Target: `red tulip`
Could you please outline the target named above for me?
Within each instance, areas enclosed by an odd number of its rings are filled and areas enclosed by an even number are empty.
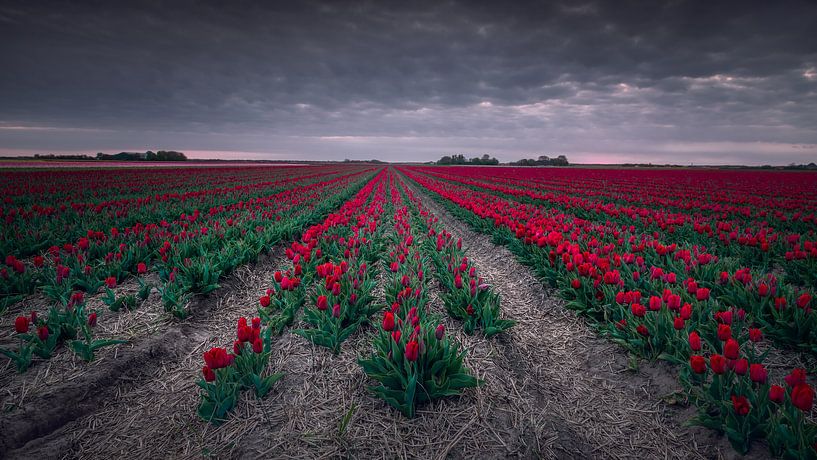
[[[394,343],[399,343],[400,341],[401,336],[401,332],[399,329],[392,332],[392,339],[396,342]]]
[[[226,367],[231,365],[234,357],[227,353],[226,349],[215,347],[204,353],[203,357],[207,366],[214,370],[217,369]]]
[[[793,388],[791,395],[792,404],[799,409],[807,413],[811,410],[814,398],[814,391],[812,387],[805,383],[800,383]]]
[[[768,376],[768,372],[762,364],[756,363],[752,363],[749,370],[751,380],[756,383],[765,383]]]
[[[261,307],[265,308],[269,307],[270,303],[271,303],[271,299],[269,295],[263,295],[265,296],[261,296],[259,300]]]
[[[47,326],[42,326],[37,328],[37,331],[39,339],[44,342],[48,339],[49,335],[49,330]]]
[[[733,360],[738,359],[739,355],[739,345],[737,341],[731,338],[726,341],[724,345],[724,355],[727,359],[731,359]]]
[[[320,311],[324,311],[327,310],[328,306],[328,300],[326,296],[324,295],[319,295],[317,299],[317,307]]]
[[[725,373],[726,361],[723,356],[717,354],[713,354],[710,358],[710,366],[714,373],[719,375]]]
[[[435,332],[435,336],[437,340],[442,340],[443,337],[445,332],[445,327],[443,324],[439,324],[436,329]]]
[[[673,325],[674,329],[679,330],[684,329],[685,325],[684,319],[680,317],[675,317],[674,320]]]
[[[386,331],[390,331],[394,330],[395,324],[394,314],[388,311],[384,313],[384,317],[382,323],[382,328]]]
[[[785,389],[778,385],[772,385],[769,390],[769,399],[774,402],[779,404],[783,403],[785,396]]]
[[[254,329],[260,329],[261,324],[261,320],[260,317],[254,317],[251,322],[253,330]]]
[[[812,300],[812,296],[808,293],[803,293],[803,294],[799,296],[796,302],[798,307],[801,308],[806,308]]]
[[[340,304],[335,304],[333,307],[332,312],[332,316],[336,318],[339,318],[341,314],[341,308]]]
[[[709,299],[710,295],[710,289],[706,288],[698,288],[696,291],[696,299],[699,301],[703,301]]]
[[[661,298],[656,296],[651,296],[649,300],[649,307],[651,311],[657,311],[661,309],[663,302]]]
[[[579,289],[581,286],[581,281],[577,278],[575,278],[571,280],[571,287],[574,289]]]
[[[240,342],[247,342],[251,340],[253,336],[253,332],[252,329],[246,325],[240,325],[237,329],[237,337]]]
[[[645,325],[641,324],[642,325],[637,326],[636,331],[641,335],[646,337],[649,336],[649,331]]]
[[[457,274],[456,276],[455,274],[454,284],[457,289],[458,289],[462,288],[463,284],[461,275]]]
[[[204,378],[205,382],[211,382],[215,381],[216,378],[215,373],[209,366],[205,365],[204,367],[203,365],[202,371]]]
[[[116,278],[112,276],[108,277],[107,277],[105,281],[106,286],[111,289],[115,288],[117,284]]]
[[[23,316],[18,316],[15,321],[15,331],[22,334],[28,332],[30,326],[30,322],[29,317]]]
[[[88,317],[88,325],[91,327],[95,327],[97,322],[97,313],[95,312],[91,312]]]
[[[794,387],[800,384],[805,383],[806,379],[806,373],[804,369],[800,368],[794,368],[788,376],[785,377],[785,380],[789,387]]]
[[[748,359],[743,358],[735,361],[734,364],[734,372],[738,375],[742,376],[746,374],[749,367]]]
[[[137,274],[142,275],[140,274],[145,274],[147,271],[147,267],[145,263],[143,262],[141,262],[137,264]]]
[[[469,315],[474,315],[474,311],[473,306],[469,304],[466,309],[466,313]]]
[[[731,398],[733,403],[733,407],[735,411],[735,413],[741,416],[746,416],[749,412],[751,407],[746,397],[742,396],[734,396],[734,394]]]
[[[704,357],[698,355],[694,355],[690,357],[690,365],[693,371],[697,374],[703,374],[706,370],[706,362]]]
[[[763,283],[758,286],[758,293],[760,297],[766,297],[769,293],[770,289],[768,285],[764,283]]]
[[[702,346],[700,337],[698,333],[693,331],[689,335],[689,339],[688,339],[690,347],[692,351],[700,351]]]
[[[640,304],[634,302],[631,306],[631,311],[634,316],[639,317],[644,317],[646,314],[646,310],[644,306]]]
[[[263,352],[263,342],[260,337],[254,340],[252,344],[252,348],[254,353],[259,354]]]
[[[408,361],[413,362],[417,360],[419,352],[419,344],[414,340],[410,340],[406,345],[405,356]]]
[[[749,337],[752,342],[758,342],[762,341],[763,335],[761,330],[757,328],[750,328],[749,331]]]
[[[718,334],[718,339],[722,341],[726,341],[731,338],[732,333],[731,332],[731,327],[728,325],[724,324],[720,324],[718,325],[718,329],[717,336]]]

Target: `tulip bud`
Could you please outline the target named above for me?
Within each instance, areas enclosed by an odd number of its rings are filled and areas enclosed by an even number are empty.
[[[215,381],[216,378],[215,373],[210,367],[205,365],[202,369],[203,376],[205,381],[207,382],[211,382]]]
[[[435,332],[435,336],[437,340],[441,340],[444,336],[445,331],[445,327],[443,324],[439,324],[436,329]]]
[[[252,344],[252,348],[254,353],[259,354],[263,352],[263,343],[261,339],[260,338],[256,338],[253,342]]]
[[[18,333],[24,333],[28,332],[30,326],[30,322],[28,317],[22,316],[18,316],[15,321],[15,331]]]
[[[97,313],[92,311],[88,317],[88,325],[91,327],[95,327],[97,322]]]

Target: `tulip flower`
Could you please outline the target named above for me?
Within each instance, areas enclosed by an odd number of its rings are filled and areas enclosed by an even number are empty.
[[[710,358],[710,366],[714,373],[719,375],[725,373],[726,363],[726,359],[722,356],[717,354],[713,354]]]
[[[724,342],[730,339],[732,334],[731,331],[731,327],[725,324],[719,324],[718,327],[717,335],[719,340],[724,341]]]
[[[690,365],[693,371],[697,374],[703,374],[706,370],[706,362],[704,357],[698,355],[694,355],[690,357]]]
[[[88,317],[87,321],[89,326],[91,327],[95,327],[97,322],[97,313],[95,312],[91,312]]]
[[[394,331],[395,323],[394,314],[388,311],[384,313],[384,317],[382,322],[382,326],[383,330],[388,331]]]
[[[141,262],[137,264],[137,274],[141,275],[146,273],[147,271],[147,267],[145,263],[143,262]]]
[[[788,386],[792,388],[800,384],[805,383],[806,379],[806,374],[805,369],[799,368],[794,368],[789,375],[784,378]]]
[[[784,400],[785,396],[785,389],[778,385],[772,385],[769,390],[769,399],[774,402],[778,404],[782,404]]]
[[[260,296],[259,302],[261,306],[261,307],[265,308],[269,307],[271,300],[270,295]]]
[[[442,340],[443,337],[445,332],[445,326],[442,324],[440,324],[436,327],[435,332],[435,336],[437,340]]]
[[[744,359],[739,359],[734,362],[734,372],[738,375],[742,376],[746,374],[749,368],[749,364],[747,359],[743,358]]]
[[[20,334],[28,332],[30,326],[30,322],[29,317],[23,316],[18,316],[15,321],[15,331]]]
[[[736,414],[742,416],[746,416],[749,412],[751,407],[746,397],[742,396],[737,396],[733,395],[731,398],[733,403],[733,407]]]
[[[727,359],[731,359],[733,360],[738,359],[739,355],[739,345],[737,341],[731,338],[726,341],[724,345],[724,355]]]
[[[799,409],[806,413],[810,412],[813,404],[814,396],[814,391],[812,387],[805,383],[799,383],[792,389],[791,396],[792,404]]]
[[[411,339],[406,345],[405,356],[408,361],[413,362],[417,360],[419,351],[419,345],[417,341]]]
[[[765,383],[768,376],[768,372],[762,364],[756,363],[752,363],[749,370],[751,380],[756,383]]]
[[[323,311],[327,310],[328,306],[328,300],[326,296],[324,295],[319,295],[317,299],[317,306],[318,310]]]
[[[700,351],[702,346],[700,337],[698,333],[693,331],[689,334],[689,338],[688,339],[690,347],[692,351]]]

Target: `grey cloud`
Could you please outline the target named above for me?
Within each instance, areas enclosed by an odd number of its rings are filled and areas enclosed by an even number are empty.
[[[329,155],[328,144],[306,140],[326,136],[371,137],[370,142],[346,145],[341,156],[380,152],[381,159],[398,158],[397,150],[413,148],[430,160],[453,148],[496,152],[510,159],[543,151],[608,152],[647,158],[663,143],[706,142],[761,142],[785,144],[817,143],[817,80],[803,75],[817,64],[817,44],[811,36],[817,28],[817,7],[807,2],[514,2],[412,2],[389,4],[374,2],[156,2],[0,2],[0,54],[5,65],[0,79],[0,148],[94,150],[144,146],[204,150],[227,150]],[[779,154],[766,152],[765,162],[789,162],[796,150],[781,147]],[[7,126],[47,126],[67,129],[44,132],[2,129]],[[421,139],[394,146],[406,137]],[[719,153],[690,151],[695,156]],[[746,161],[762,161],[747,153]]]

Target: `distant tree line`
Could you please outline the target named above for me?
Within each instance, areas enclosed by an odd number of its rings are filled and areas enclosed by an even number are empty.
[[[131,161],[186,161],[187,157],[181,152],[160,150],[156,152],[151,151],[143,152],[122,152],[115,154],[111,154],[97,153],[96,158],[98,160]]]
[[[345,163],[366,163],[379,164],[383,164],[386,163],[382,161],[377,159],[364,160],[360,160],[350,159],[347,158],[342,161]]]
[[[69,155],[42,154],[36,154],[32,157],[35,159],[42,160],[94,160],[94,158],[90,156],[81,154]]]
[[[464,155],[460,154],[449,156],[443,156],[440,160],[436,161],[438,165],[498,165],[499,161],[495,158],[491,157],[487,154],[482,155],[482,157],[474,157],[470,159],[466,159]]]
[[[568,166],[569,164],[567,157],[564,155],[560,155],[554,158],[551,158],[547,156],[539,156],[537,160],[531,159],[523,159],[516,162],[510,163],[517,166]]]

